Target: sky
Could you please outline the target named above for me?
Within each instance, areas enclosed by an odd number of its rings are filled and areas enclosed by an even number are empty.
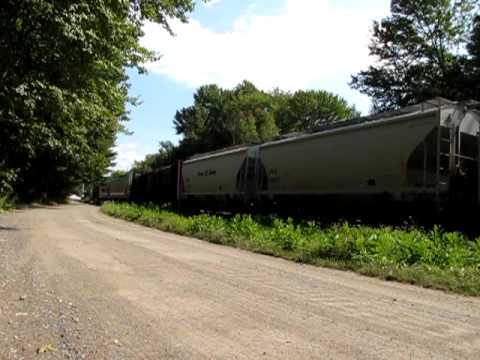
[[[146,23],[141,44],[162,56],[158,62],[146,64],[148,74],[139,75],[134,71],[129,71],[131,87],[129,95],[139,98],[141,105],[130,109],[130,121],[126,124],[132,135],[120,135],[117,140],[116,169],[129,170],[135,160],[142,160],[146,154],[158,152],[159,141],[168,140],[177,143],[180,139],[173,127],[173,119],[176,111],[193,103],[193,94],[200,85],[215,84],[230,89],[245,79],[253,82],[258,88],[268,91],[276,88],[293,92],[300,89],[318,89],[330,91],[343,97],[364,114],[370,110],[370,99],[347,86],[351,76],[368,67],[375,59],[369,57],[368,46],[371,36],[372,21],[381,19],[389,14],[390,0],[211,0],[207,2],[197,2],[195,10],[190,16],[187,24],[171,21],[174,37],[157,24]]]

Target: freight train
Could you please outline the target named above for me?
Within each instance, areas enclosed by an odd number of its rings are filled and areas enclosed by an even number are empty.
[[[388,203],[417,206],[422,203],[439,210],[447,205],[476,206],[480,201],[479,161],[480,145],[480,103],[473,101],[458,103],[438,98],[398,110],[325,125],[311,131],[287,135],[266,143],[238,146],[193,156],[187,160],[144,174],[129,173],[124,177],[107,182],[100,187],[98,194],[99,200],[120,199],[143,202],[148,201],[159,203],[167,202],[186,207],[273,209],[317,209],[327,206],[348,207],[363,206],[370,207]]]

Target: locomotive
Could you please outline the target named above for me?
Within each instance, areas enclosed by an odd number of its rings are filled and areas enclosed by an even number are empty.
[[[119,199],[143,202],[148,201],[159,203],[168,202],[181,207],[242,208],[260,209],[297,208],[314,209],[326,206],[338,207],[364,205],[370,208],[378,204],[392,203],[416,207],[425,204],[438,210],[452,205],[475,206],[480,202],[480,131],[480,102],[454,102],[438,98],[397,110],[323,125],[311,131],[286,135],[266,143],[236,146],[204,154],[195,155],[184,161],[144,174],[128,173],[125,177],[113,180],[100,186],[98,196],[100,200]]]

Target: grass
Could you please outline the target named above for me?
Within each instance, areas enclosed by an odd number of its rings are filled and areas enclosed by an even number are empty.
[[[0,193],[0,214],[7,211],[12,209],[13,207],[14,209],[14,204],[10,196],[6,195],[1,195]]]
[[[284,220],[271,217],[254,217],[250,215],[236,215],[231,217],[203,214],[190,216],[182,215],[154,205],[143,206],[126,203],[105,202],[102,207],[102,211],[109,215],[165,231],[191,236],[211,242],[235,247],[305,263],[352,271],[383,279],[410,283],[425,287],[439,289],[467,295],[480,295],[480,238],[473,242],[458,232],[446,232],[437,227],[429,231],[413,227],[399,228],[387,226],[374,227],[357,224],[341,223],[325,226],[312,222],[301,224],[294,223],[291,219]]]

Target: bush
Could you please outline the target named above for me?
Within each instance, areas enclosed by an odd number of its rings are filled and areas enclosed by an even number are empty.
[[[255,218],[250,215],[236,215],[230,218],[205,214],[185,216],[151,204],[144,206],[134,204],[107,202],[102,205],[102,211],[110,215],[159,229],[192,236],[216,243],[239,247],[261,253],[288,258],[292,260],[344,269],[354,270],[361,273],[390,280],[396,280],[468,294],[480,294],[480,238],[473,242],[459,232],[444,232],[439,226],[430,231],[416,228],[395,228],[387,226],[375,227],[342,223],[321,227],[314,223],[297,224],[291,219],[284,220],[277,218]]]
[[[6,195],[0,195],[0,213],[10,210],[13,208],[14,208],[14,201],[12,200],[12,196]]]

